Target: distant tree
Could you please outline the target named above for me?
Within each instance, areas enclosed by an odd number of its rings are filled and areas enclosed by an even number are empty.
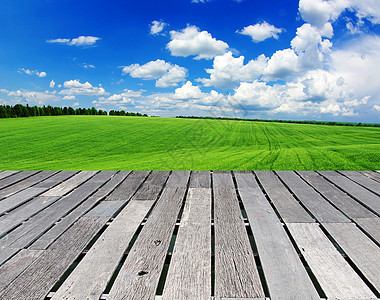
[[[6,110],[4,106],[0,106],[0,118],[8,118],[8,115]]]

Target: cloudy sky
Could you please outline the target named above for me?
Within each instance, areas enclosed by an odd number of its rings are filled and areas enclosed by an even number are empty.
[[[107,0],[58,1],[50,0],[2,0],[0,7],[0,104],[17,104],[66,106],[124,110],[160,116],[193,115],[280,119],[293,119],[380,122],[380,0],[259,0],[162,0],[158,1],[144,0],[135,1]]]

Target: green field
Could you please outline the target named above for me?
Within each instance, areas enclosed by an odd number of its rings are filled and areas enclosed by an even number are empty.
[[[0,170],[380,170],[380,128],[353,127],[237,121],[188,119],[97,116],[63,116],[59,117],[42,117],[7,119],[0,119]]]

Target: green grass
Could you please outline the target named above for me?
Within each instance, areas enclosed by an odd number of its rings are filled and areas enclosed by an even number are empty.
[[[0,169],[7,170],[184,170],[380,170],[380,128],[352,127],[296,124],[217,120],[96,116],[63,116],[61,117],[41,117],[10,119],[0,119]]]

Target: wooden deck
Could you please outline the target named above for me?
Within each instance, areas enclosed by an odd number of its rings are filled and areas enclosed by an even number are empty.
[[[301,171],[297,172],[285,171],[228,172],[190,171],[80,171],[0,171],[0,299],[137,299],[191,299],[378,299],[380,289],[380,174],[372,171]]]

